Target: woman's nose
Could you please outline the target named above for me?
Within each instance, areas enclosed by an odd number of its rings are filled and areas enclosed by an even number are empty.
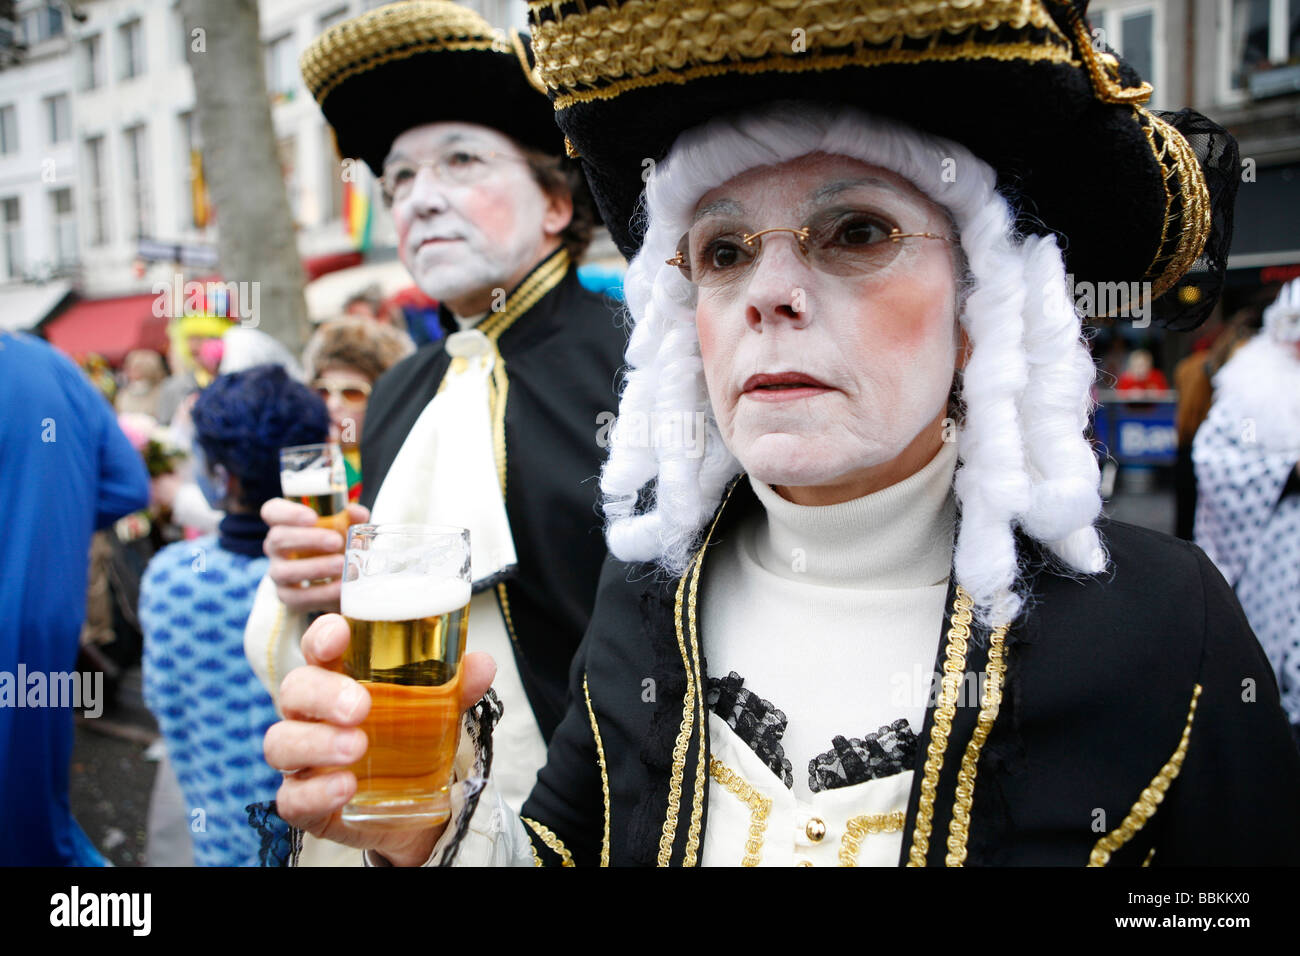
[[[792,236],[764,236],[764,245],[758,258],[752,268],[745,294],[747,324],[756,331],[762,331],[764,324],[788,323],[796,327],[805,327],[808,321],[808,287],[813,274]]]

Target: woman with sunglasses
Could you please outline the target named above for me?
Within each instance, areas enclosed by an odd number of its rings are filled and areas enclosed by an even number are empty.
[[[330,440],[339,443],[344,451],[350,501],[359,501],[362,490],[360,445],[368,400],[375,381],[392,366],[414,351],[414,345],[406,333],[370,319],[353,316],[346,316],[321,323],[304,351],[303,359],[310,385],[326,403],[330,417]]]

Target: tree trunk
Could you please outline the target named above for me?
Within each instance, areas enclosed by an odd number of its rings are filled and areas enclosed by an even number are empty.
[[[256,283],[248,303],[240,302],[244,326],[257,328],[282,342],[295,356],[300,354],[309,334],[303,274],[271,116],[256,0],[181,0],[187,40],[187,57],[193,73],[196,111],[209,192],[216,215],[221,272],[224,281]],[[256,314],[247,318],[250,303],[256,306]]]

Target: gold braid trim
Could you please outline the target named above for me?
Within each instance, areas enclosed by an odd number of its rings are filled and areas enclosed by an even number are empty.
[[[587,676],[584,672],[583,690],[596,748],[601,779],[604,805],[604,824],[600,865],[608,868],[610,857],[610,825],[611,818],[610,791],[604,750],[588,687]]]
[[[862,838],[867,835],[888,833],[903,831],[905,824],[905,811],[900,810],[889,813],[857,816],[849,819],[846,824],[846,829],[841,839],[841,847],[839,853],[840,867],[856,867],[856,861]]]
[[[1154,91],[1149,82],[1142,81],[1138,87],[1128,88],[1121,86],[1118,74],[1118,62],[1096,49],[1086,23],[1079,14],[1078,9],[1071,0],[1056,0],[1059,6],[1065,8],[1072,25],[1072,32],[1092,83],[1095,97],[1100,101],[1113,104],[1139,104],[1147,102]],[[1114,73],[1108,68],[1113,64],[1116,69]]]
[[[533,46],[539,75],[548,87],[560,94],[555,107],[561,110],[595,86],[630,89],[652,78],[652,83],[681,82],[702,65],[721,65],[723,72],[737,72],[738,61],[760,61],[763,70],[834,69],[842,65],[939,59],[1073,59],[1069,43],[1039,0],[967,0],[963,2],[872,0],[732,0],[630,0],[620,4],[569,12],[559,0],[530,3],[534,28]],[[1005,28],[1015,33],[999,42],[988,35]],[[926,49],[915,49],[915,41],[928,38]],[[823,55],[822,50],[846,50],[853,53]],[[1031,32],[1042,36],[1033,42],[1023,38]],[[962,33],[969,34],[962,43],[953,40]]]
[[[1087,867],[1102,867],[1108,864],[1113,853],[1123,846],[1154,816],[1169,787],[1178,776],[1188,747],[1198,700],[1203,686],[1195,684],[1184,728],[1177,747],[1169,759],[1144,790],[1125,818],[1119,826],[1098,840],[1091,852]],[[1151,855],[1146,858],[1149,864]]]
[[[674,746],[666,817],[662,828],[656,864],[661,867],[667,867],[670,862],[673,842],[675,838],[686,752],[695,716],[695,688],[682,625],[682,609],[685,589],[695,565],[700,559],[701,553],[697,552],[679,583],[676,595],[674,616],[679,652],[682,658],[686,685],[683,708],[683,714]]]
[[[348,79],[391,62],[430,52],[455,51],[502,51],[502,41],[486,20],[477,13],[448,0],[414,0],[379,8],[335,25],[316,38],[301,54],[299,65],[305,84],[318,103],[322,104],[331,92]]]
[[[1212,225],[1210,197],[1203,170],[1191,146],[1177,129],[1140,107],[1136,107],[1134,112],[1147,137],[1149,146],[1162,172],[1166,208],[1158,249],[1145,274],[1152,277],[1152,298],[1158,297],[1176,284],[1201,254],[1208,239]],[[1166,245],[1174,243],[1173,251],[1166,252]],[[1175,189],[1179,200],[1175,209],[1174,197]],[[1176,180],[1171,189],[1170,179]]]
[[[964,675],[974,600],[963,587],[958,584],[947,639],[940,696],[937,703],[928,746],[915,827],[907,866],[924,867],[929,845],[938,780],[952,727],[960,685]]]
[[[704,694],[699,669],[699,651],[695,621],[696,590],[699,582],[698,569],[725,507],[738,482],[734,480],[727,490],[707,534],[679,582],[676,594],[674,617],[677,640],[683,663],[686,687],[682,719],[674,746],[667,812],[662,830],[657,859],[657,866],[665,867],[669,865],[679,814],[686,753],[695,720],[697,687],[700,701],[698,706],[701,724],[699,734],[700,746],[694,793],[695,798],[683,865],[694,866],[697,858],[704,792],[703,757],[705,752],[703,698]],[[694,573],[689,597],[691,643],[695,658],[693,667],[686,645],[683,626],[683,603],[688,581]]]
[[[947,844],[949,850],[945,860],[947,866],[962,866],[966,858],[971,808],[980,753],[999,712],[1005,678],[1006,667],[1004,642],[1008,627],[1004,624],[998,627],[991,636],[986,682],[976,727],[964,753],[958,776],[955,799]]]
[[[559,838],[545,826],[530,818],[521,817],[522,821],[535,832],[545,845],[559,856],[563,867],[575,867],[574,862],[570,853]],[[539,859],[534,849],[535,859]]]
[[[742,868],[759,866],[767,821],[771,806],[771,800],[757,791],[738,774],[718,759],[710,757],[709,767],[710,776],[749,807],[751,812],[749,831],[741,864]]]

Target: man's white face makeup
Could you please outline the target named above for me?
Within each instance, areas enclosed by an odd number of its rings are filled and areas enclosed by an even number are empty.
[[[939,448],[938,422],[945,411],[957,359],[955,243],[933,239],[954,236],[946,213],[896,174],[843,156],[814,154],[778,165],[752,169],[709,192],[697,204],[686,251],[698,288],[696,319],[708,391],[725,443],[754,479],[776,486],[848,486],[893,463],[917,441],[934,442],[918,468]],[[890,239],[891,230],[911,238]]]
[[[495,289],[510,290],[543,255],[550,237],[546,234],[552,203],[535,179],[520,149],[506,135],[489,128],[467,123],[436,123],[410,129],[395,139],[385,164],[384,189],[392,198],[391,208],[397,232],[399,257],[421,290],[462,314],[488,310]]]

